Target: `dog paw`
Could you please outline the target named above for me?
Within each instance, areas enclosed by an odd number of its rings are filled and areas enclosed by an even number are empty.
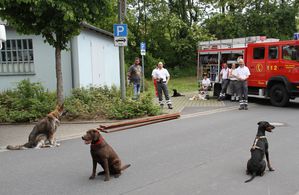
[[[92,180],[96,177],[93,175],[89,177],[89,180]]]
[[[117,178],[122,174],[115,174],[114,177]]]
[[[104,181],[109,181],[111,179],[109,177],[105,177]]]
[[[276,170],[271,167],[269,167],[269,171],[274,171]]]
[[[106,173],[103,171],[97,173],[98,176],[103,175]]]

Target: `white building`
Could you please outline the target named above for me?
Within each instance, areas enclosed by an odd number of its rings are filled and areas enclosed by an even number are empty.
[[[110,86],[114,85],[119,87],[120,83],[119,64],[119,56],[118,47],[114,46],[113,34],[109,32],[100,29],[88,24],[83,24],[83,28],[80,34],[70,41],[70,50],[66,51],[62,51],[61,59],[62,63],[63,83],[65,96],[71,93],[72,88],[86,87],[91,86]],[[6,26],[6,34],[7,40],[3,45],[0,57],[0,91],[8,89],[15,88],[17,83],[24,79],[28,79],[32,82],[39,82],[47,89],[51,91],[56,91],[56,85],[55,54],[55,49],[47,43],[45,43],[42,36],[30,35],[21,35],[11,28]]]

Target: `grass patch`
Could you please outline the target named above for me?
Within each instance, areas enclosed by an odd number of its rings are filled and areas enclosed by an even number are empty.
[[[169,93],[171,94],[172,90],[173,89],[177,89],[179,93],[184,92],[193,92],[198,90],[198,84],[197,80],[195,76],[193,76],[191,77],[171,78],[168,84]],[[154,94],[154,86],[152,81],[150,80],[146,80],[146,85],[145,83],[146,89],[146,90]]]

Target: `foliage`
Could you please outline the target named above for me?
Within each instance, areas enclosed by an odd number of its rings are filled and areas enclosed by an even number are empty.
[[[160,114],[160,109],[154,104],[152,95],[149,93],[142,94],[139,100],[134,101],[129,98],[125,101],[120,100],[120,91],[115,87],[110,88],[106,87],[91,87],[87,88],[74,89],[70,97],[66,98],[64,105],[67,111],[66,119],[71,120],[77,119],[84,120],[93,120],[106,118],[115,119],[124,119],[155,115]],[[0,122],[26,122],[35,121],[43,117],[54,109],[56,104],[55,100],[56,98],[55,94],[45,91],[40,83],[32,83],[28,80],[24,80],[17,84],[17,89],[6,91],[0,94]]]
[[[8,24],[17,30],[17,32],[24,34],[31,34],[42,35],[49,44],[55,47],[56,73],[57,85],[57,100],[58,104],[63,104],[63,83],[61,63],[61,50],[67,49],[71,38],[79,34],[81,29],[81,22],[88,22],[93,23],[101,19],[107,13],[111,12],[112,6],[110,0],[42,0],[0,0],[0,17],[8,22]]]
[[[221,7],[221,13],[216,13],[204,21],[204,25],[210,33],[215,35],[219,39],[233,38],[249,36],[253,36],[264,35],[268,37],[283,39],[292,39],[293,33],[297,31],[296,26],[296,19],[298,11],[298,4],[294,1],[279,1],[281,2],[264,0],[246,1],[225,0],[223,1],[213,1],[213,3]]]
[[[152,100],[154,98],[148,94],[142,95],[139,100],[132,100],[129,98],[123,102],[120,98],[120,92],[115,86],[110,89],[106,87],[90,87],[89,89],[85,88],[75,89],[72,93],[71,97],[66,99],[65,103],[68,110],[68,119],[74,119],[78,117],[85,119],[107,118],[114,119],[124,119],[133,118],[150,115],[157,115],[159,112],[159,110],[154,104]]]
[[[105,110],[105,114],[108,118],[115,119],[127,119],[139,117],[144,116],[150,116],[157,115],[161,112],[159,107],[155,104],[154,106],[153,97],[150,93],[141,94],[141,95],[138,101],[128,98],[123,101],[120,99],[113,99],[113,101],[109,102],[111,104],[107,104],[107,106]]]
[[[35,120],[43,116],[47,113],[51,111],[55,106],[55,98],[56,98],[55,94],[45,91],[40,83],[32,83],[28,80],[24,80],[19,82],[16,89],[7,91],[0,94],[0,122],[26,122]]]
[[[89,22],[94,22],[101,19],[105,14],[111,11],[111,6],[108,0],[100,0],[102,1],[94,0],[54,0],[47,1],[41,0],[0,0],[0,14],[1,18],[7,20],[9,24],[15,28],[18,32],[26,34],[41,34],[50,45],[64,49],[68,48],[68,43],[72,37],[79,34],[81,29],[81,23],[86,21]]]

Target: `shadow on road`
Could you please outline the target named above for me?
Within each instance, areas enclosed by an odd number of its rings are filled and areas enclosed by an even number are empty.
[[[268,106],[273,106],[270,102],[270,100],[268,99],[263,99],[259,98],[249,97],[249,103],[255,103],[259,105]],[[290,108],[298,109],[299,107],[299,102],[298,98],[294,100],[291,100],[289,104],[285,107]]]

